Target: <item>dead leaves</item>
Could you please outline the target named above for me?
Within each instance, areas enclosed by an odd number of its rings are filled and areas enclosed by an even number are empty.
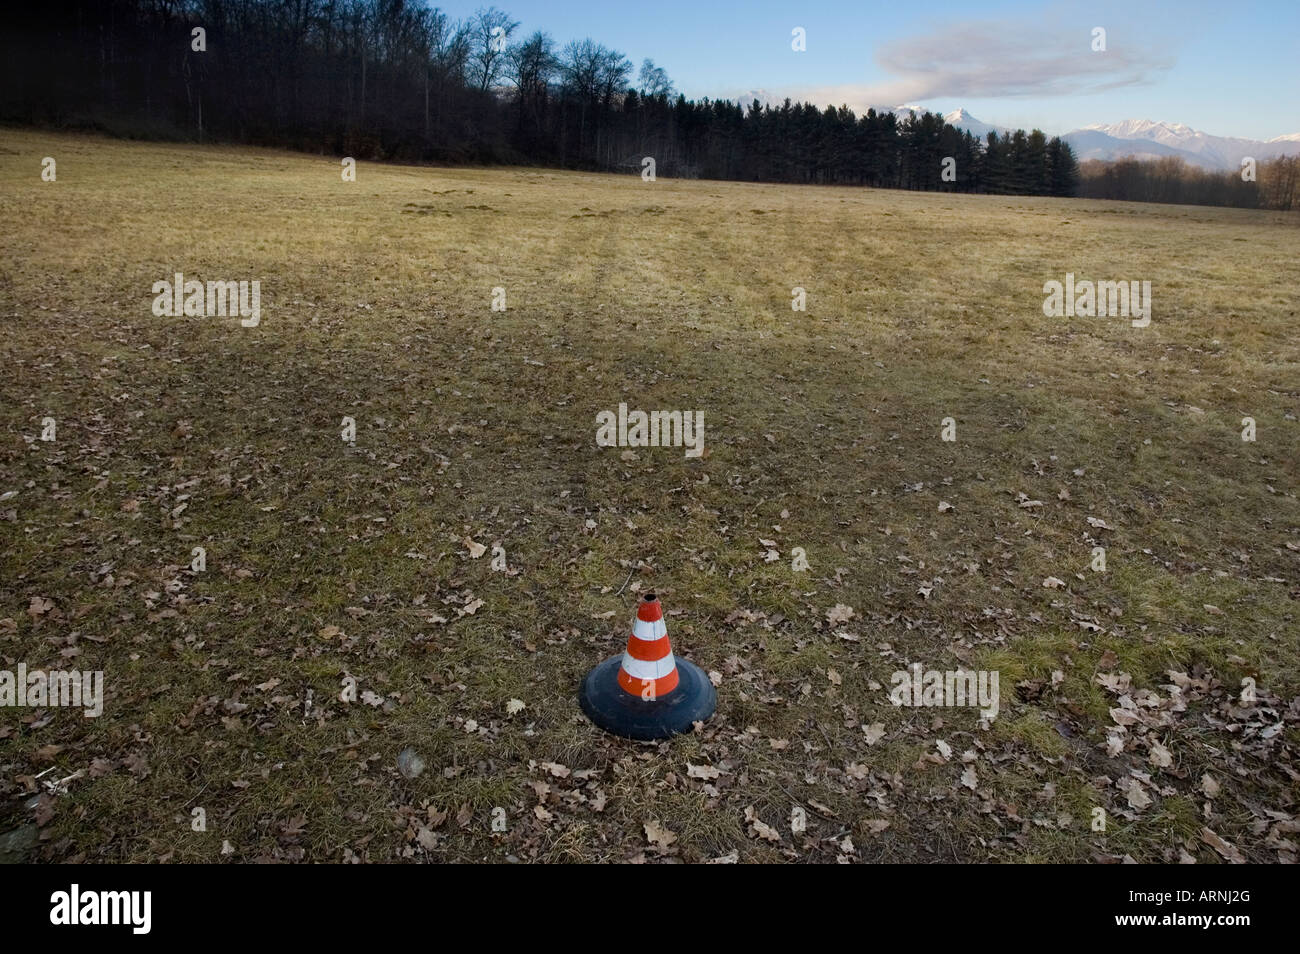
[[[968,764],[961,774],[960,781],[960,785],[974,792],[978,784],[978,778],[974,764]]]
[[[1231,864],[1247,864],[1247,859],[1238,848],[1222,838],[1208,827],[1203,827],[1200,834],[1201,840],[1212,848],[1221,856]]]
[[[1159,742],[1153,742],[1150,747],[1149,752],[1149,757],[1152,764],[1160,768],[1167,768],[1173,765],[1173,759],[1169,749]]]
[[[56,756],[63,751],[64,746],[56,744],[47,744],[36,749],[33,754],[39,762],[53,762]]]
[[[482,599],[474,598],[456,610],[458,618],[474,614],[485,605]]]
[[[846,623],[854,617],[855,613],[853,607],[842,604],[836,604],[831,610],[827,611],[826,617],[829,624],[833,626],[837,625],[841,623]]]
[[[643,827],[646,839],[650,845],[665,849],[677,841],[677,835],[673,832],[660,824],[657,820],[652,820],[645,823]]]
[[[1136,811],[1141,811],[1148,807],[1153,802],[1137,778],[1126,779],[1127,785],[1124,790],[1129,807]]]
[[[771,842],[779,842],[783,839],[778,831],[765,823],[758,817],[752,805],[745,808],[744,818],[748,825],[747,831],[752,837]]]
[[[1118,725],[1126,727],[1135,725],[1141,722],[1141,714],[1134,708],[1115,707],[1109,710],[1111,717]]]
[[[149,767],[147,757],[141,752],[137,751],[129,754],[123,759],[123,764],[138,780],[142,780],[151,774],[151,768]]]

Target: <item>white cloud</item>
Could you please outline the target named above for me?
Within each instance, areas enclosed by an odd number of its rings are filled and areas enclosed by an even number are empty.
[[[1093,52],[1091,28],[1055,21],[1000,21],[972,21],[942,26],[930,32],[889,42],[875,52],[878,65],[894,78],[881,83],[793,87],[732,92],[731,99],[779,102],[786,98],[826,105],[846,104],[861,113],[869,106],[915,103],[938,98],[963,100],[1077,95],[1151,83],[1174,64],[1171,40],[1162,45],[1118,23],[1108,34],[1106,52]]]

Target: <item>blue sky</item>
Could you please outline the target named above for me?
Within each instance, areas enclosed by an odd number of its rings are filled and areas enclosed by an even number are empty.
[[[823,105],[914,104],[944,113],[961,106],[985,122],[1063,133],[1088,124],[1134,118],[1183,123],[1211,134],[1263,139],[1300,132],[1300,0],[1143,0],[1082,2],[1016,0],[893,2],[839,0],[787,2],[768,0],[660,0],[601,4],[571,0],[496,0],[495,4],[521,22],[520,32],[545,29],[560,43],[589,36],[628,55],[637,66],[647,56],[666,69],[678,90],[691,97],[806,99]],[[457,19],[487,3],[429,0]],[[792,28],[806,29],[807,52],[791,51]],[[1106,53],[1091,51],[1093,27],[1106,28]]]

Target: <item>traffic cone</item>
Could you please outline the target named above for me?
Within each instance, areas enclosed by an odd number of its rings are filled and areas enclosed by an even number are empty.
[[[596,666],[586,677],[581,687],[579,698],[583,711],[594,724],[610,733],[638,740],[655,740],[691,730],[694,722],[707,720],[716,708],[716,691],[705,673],[691,662],[674,658],[668,638],[661,605],[655,593],[646,593],[639,604],[626,650],[622,657],[613,657]]]

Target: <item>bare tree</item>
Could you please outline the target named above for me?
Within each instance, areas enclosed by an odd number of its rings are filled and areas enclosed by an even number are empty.
[[[518,27],[520,22],[511,20],[508,14],[494,7],[478,10],[470,22],[468,30],[470,49],[467,67],[467,76],[469,84],[485,92],[498,80],[507,62],[508,39]]]
[[[1300,155],[1291,157],[1279,157],[1262,164],[1260,171],[1260,186],[1265,206],[1275,210],[1288,211],[1294,208],[1297,198],[1297,191],[1300,186]]]
[[[639,89],[644,96],[664,96],[671,97],[674,90],[673,85],[664,69],[655,65],[652,59],[646,58],[641,65],[639,73]]]
[[[517,126],[522,128],[525,116],[529,116],[534,128],[540,127],[549,97],[551,81],[558,68],[554,42],[549,35],[537,30],[521,43],[510,48],[509,55],[510,78],[516,88],[517,104]]]
[[[566,91],[579,101],[579,153],[584,150],[587,139],[587,117],[590,112],[597,117],[595,156],[600,157],[600,116],[608,111],[625,87],[632,67],[625,55],[587,38],[567,44],[560,57],[560,68]]]
[[[572,41],[565,46],[560,58],[560,66],[565,88],[585,102],[590,103],[595,101],[603,47],[589,38],[579,41]]]

